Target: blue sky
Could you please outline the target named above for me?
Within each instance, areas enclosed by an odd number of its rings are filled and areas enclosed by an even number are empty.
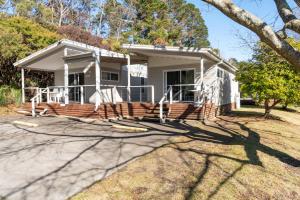
[[[187,0],[187,1],[196,5],[200,10],[208,28],[209,34],[209,41],[211,42],[211,46],[215,48],[219,48],[221,50],[221,54],[225,59],[231,58],[235,58],[239,60],[246,60],[250,58],[252,53],[250,49],[244,45],[242,41],[238,35],[241,35],[245,38],[251,38],[251,41],[257,40],[256,36],[248,30],[230,19],[215,8],[204,3],[200,0]],[[249,11],[258,16],[269,24],[273,26],[274,25],[277,29],[281,26],[282,22],[277,16],[278,16],[275,5],[273,0],[240,0],[236,1],[233,1],[243,8]],[[291,4],[292,7],[295,4]]]

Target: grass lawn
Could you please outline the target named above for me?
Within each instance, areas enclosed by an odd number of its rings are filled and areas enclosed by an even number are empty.
[[[265,120],[260,117],[264,111],[258,108],[248,107],[234,112],[229,116],[223,116],[213,121],[204,123],[193,121],[181,123],[180,128],[188,130],[187,136],[177,136],[171,139],[169,144],[161,146],[151,153],[139,158],[105,179],[96,183],[73,197],[72,200],[103,199],[178,199],[287,199],[300,199],[300,113],[276,110],[272,113],[277,116],[269,120]]]

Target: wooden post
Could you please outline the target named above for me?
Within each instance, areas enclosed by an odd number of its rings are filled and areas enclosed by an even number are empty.
[[[200,95],[204,92],[201,90],[205,89],[203,88],[203,84],[204,68],[204,60],[201,56],[200,65],[200,85],[197,86],[197,98],[196,98],[198,103],[202,101],[202,99],[200,99],[202,95]]]
[[[36,99],[37,103],[38,105],[39,103],[39,95],[38,97],[39,92],[39,88],[37,86],[36,90],[37,100]]]
[[[112,96],[113,104],[116,104],[117,100],[116,102],[117,98],[116,100],[117,94],[117,90],[115,85],[112,89]]]
[[[22,88],[22,103],[25,103],[25,86],[24,73],[24,69],[22,66],[21,70],[21,74]]]
[[[84,104],[84,95],[83,92],[84,94],[83,86],[80,86],[80,96],[81,104]]]
[[[100,53],[101,52],[97,51],[95,53],[95,72],[96,88],[96,109],[100,104],[100,92],[101,78],[100,61]]]
[[[127,77],[128,81],[127,90],[128,97],[127,95],[128,99],[127,98],[128,102],[131,102],[131,87],[130,89],[131,85],[131,72],[130,68],[131,66],[131,62],[130,55],[128,55],[127,58],[127,71],[128,69]]]
[[[65,60],[64,63],[64,96],[65,104],[69,104],[69,87],[68,89],[69,83],[69,67],[67,63],[66,62]],[[67,56],[67,48],[65,48],[64,51],[64,56]]]
[[[152,84],[151,89],[151,95],[152,101],[151,99],[153,105],[155,101],[154,92],[154,86]]]
[[[42,88],[39,88],[39,92],[40,94],[39,99],[39,103],[42,103]]]
[[[200,76],[201,84],[203,82],[204,70],[204,60],[205,59],[201,58],[200,63]]]
[[[173,86],[171,84],[170,88],[171,86],[170,91],[170,104],[174,103],[173,102]]]
[[[48,86],[47,88],[47,102],[49,105],[50,101],[50,91]]]

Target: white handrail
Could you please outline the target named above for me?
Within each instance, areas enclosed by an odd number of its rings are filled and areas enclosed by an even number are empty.
[[[45,93],[46,90],[49,90],[49,88],[38,88],[37,91],[38,91],[36,95],[30,99],[32,103],[32,116],[35,117],[36,115],[35,109],[36,105],[35,107],[35,102],[38,104],[42,102],[42,93]]]
[[[160,112],[160,115],[159,113],[161,123],[164,123],[163,114],[163,104],[165,100],[166,99],[168,94],[172,89],[171,88],[173,87],[169,87],[167,91],[165,92],[163,96],[159,102],[160,110],[159,108]]]

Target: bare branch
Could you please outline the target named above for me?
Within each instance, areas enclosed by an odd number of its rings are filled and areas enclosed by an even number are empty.
[[[287,42],[283,39],[277,34],[275,32],[268,24],[253,14],[237,6],[230,0],[201,0],[204,2],[208,3],[212,5],[219,10],[224,14],[236,22],[249,29],[255,33],[259,36],[261,40],[267,44],[274,50],[288,61],[300,72],[300,52],[295,49]]]

